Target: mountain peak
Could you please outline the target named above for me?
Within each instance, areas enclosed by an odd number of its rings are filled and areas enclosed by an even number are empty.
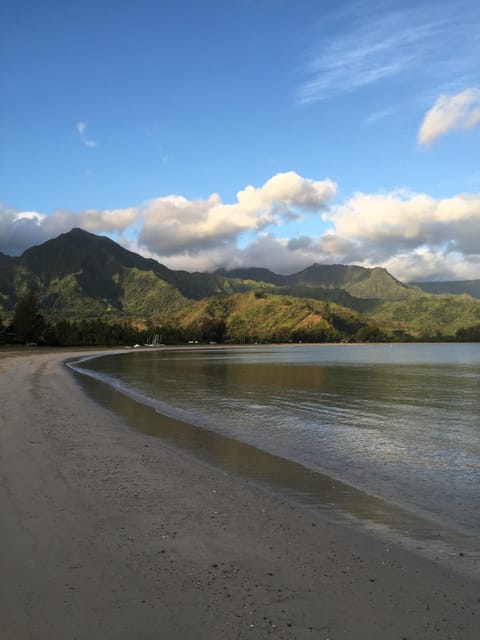
[[[72,241],[79,242],[91,242],[96,244],[101,243],[106,243],[111,246],[117,244],[110,237],[95,234],[78,227],[73,227],[70,231],[66,232],[51,240],[48,242],[65,242],[63,241],[72,242]]]
[[[59,238],[77,238],[81,237],[85,238],[89,237],[90,238],[100,238],[105,236],[100,236],[87,231],[79,227],[73,227],[71,230],[60,235]]]

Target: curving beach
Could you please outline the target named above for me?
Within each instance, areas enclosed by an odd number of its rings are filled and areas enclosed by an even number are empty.
[[[461,565],[469,560],[461,554],[448,566],[421,556],[339,522],[255,484],[219,470],[153,436],[135,432],[113,414],[90,401],[64,363],[75,351],[0,352],[0,475],[1,545],[0,638],[7,640],[121,640],[251,638],[378,640],[477,639],[480,611],[480,584]]]

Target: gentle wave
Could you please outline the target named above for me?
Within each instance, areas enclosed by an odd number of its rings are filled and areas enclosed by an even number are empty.
[[[93,355],[93,356],[82,357],[81,359],[67,362],[66,365],[72,370],[109,386],[118,392],[140,403],[152,408],[157,412],[168,417],[186,422],[195,426],[205,428],[212,428],[212,421],[206,417],[199,416],[197,412],[189,411],[169,404],[139,391],[132,385],[121,380],[112,375],[86,368],[82,364],[93,361],[102,356]]]
[[[480,345],[410,345],[348,346],[304,347],[234,348],[188,351],[140,352],[83,360],[70,366],[164,415],[215,431],[338,478],[364,490],[435,518],[439,521],[478,534],[480,527],[480,407],[478,392],[480,376]]]

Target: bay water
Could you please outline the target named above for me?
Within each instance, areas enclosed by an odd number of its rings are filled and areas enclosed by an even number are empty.
[[[383,344],[379,345],[310,345],[194,348],[190,349],[143,349],[78,361],[71,366],[79,373],[100,382],[114,393],[120,408],[120,397],[150,410],[149,432],[175,440],[183,425],[189,425],[175,444],[194,450],[212,450],[206,457],[215,464],[221,448],[223,466],[269,480],[282,476],[284,484],[314,500],[340,504],[341,486],[347,510],[364,503],[361,496],[370,497],[370,514],[381,511],[379,504],[390,504],[390,520],[396,507],[404,514],[405,527],[419,527],[419,521],[431,523],[430,536],[443,529],[459,533],[474,542],[480,539],[480,344]],[[124,410],[134,425],[138,410]],[[170,421],[167,434],[165,420]]]

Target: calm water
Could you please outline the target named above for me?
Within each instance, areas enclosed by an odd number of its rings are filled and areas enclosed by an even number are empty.
[[[274,455],[257,463],[271,476],[281,460],[300,464],[310,470],[310,476],[334,478],[439,524],[473,536],[480,534],[480,344],[469,345],[357,345],[225,348],[141,351],[102,357],[78,363],[82,371],[103,381],[121,393],[174,420],[198,427],[188,436],[189,446],[217,447],[198,438],[205,428]],[[229,454],[233,467],[240,457],[254,459],[251,448]]]

